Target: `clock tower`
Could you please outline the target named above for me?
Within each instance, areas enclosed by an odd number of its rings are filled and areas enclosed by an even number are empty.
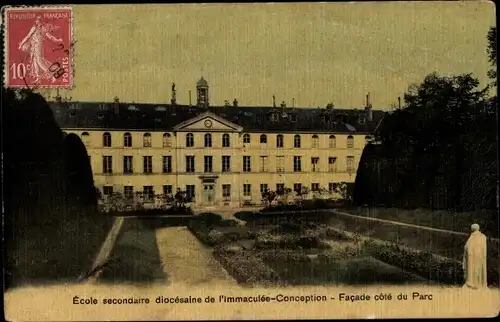
[[[203,108],[208,109],[209,103],[209,87],[207,82],[202,76],[201,78],[197,83],[197,106]]]

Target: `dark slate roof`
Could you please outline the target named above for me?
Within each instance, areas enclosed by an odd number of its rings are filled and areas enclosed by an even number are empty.
[[[227,120],[243,127],[246,132],[309,132],[368,133],[373,132],[386,113],[381,110],[373,110],[373,121],[367,121],[365,109],[338,109],[328,110],[324,108],[297,108],[233,106],[217,106],[208,108],[208,110]],[[82,102],[48,102],[54,114],[56,121],[61,128],[73,128],[126,130],[171,131],[174,126],[207,111],[207,109],[193,106],[164,104],[116,103]],[[279,116],[277,121],[272,121],[270,116],[274,113]],[[295,122],[290,115],[295,115]],[[359,122],[364,117],[365,121]]]

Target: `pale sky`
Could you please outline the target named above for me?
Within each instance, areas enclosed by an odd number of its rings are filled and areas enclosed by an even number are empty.
[[[125,102],[166,103],[170,101],[172,81],[176,83],[178,104],[188,104],[190,89],[194,103],[196,82],[202,75],[210,84],[210,104],[217,105],[237,98],[240,106],[270,106],[274,93],[278,104],[283,100],[290,106],[294,97],[296,107],[323,107],[330,101],[340,108],[358,108],[363,106],[366,93],[370,91],[374,108],[385,109],[407,90],[410,83],[421,82],[426,75],[435,71],[443,75],[471,72],[486,86],[488,64],[486,50],[486,35],[489,28],[495,25],[494,3],[490,2],[424,2],[249,4],[207,4],[78,5],[74,7],[75,69],[74,89],[60,92],[76,101],[111,101],[115,95]]]

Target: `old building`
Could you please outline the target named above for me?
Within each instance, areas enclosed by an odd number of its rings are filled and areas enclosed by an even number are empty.
[[[175,194],[177,189],[186,190],[197,206],[238,206],[244,204],[260,204],[262,191],[267,189],[276,190],[286,187],[296,190],[305,185],[312,190],[332,191],[338,182],[354,182],[358,163],[364,146],[371,138],[371,134],[382,119],[384,112],[373,110],[367,96],[366,106],[360,109],[339,109],[330,104],[324,108],[306,108],[288,107],[283,103],[279,106],[263,107],[239,106],[236,98],[231,105],[227,100],[224,106],[210,106],[209,101],[209,85],[203,77],[197,82],[196,104],[177,105],[174,84],[170,104],[144,104],[120,102],[118,98],[109,103],[89,102],[70,102],[64,103],[59,100],[50,103],[56,120],[64,132],[78,134],[86,145],[91,161],[95,184],[106,196],[117,191],[129,198],[135,191],[142,191],[149,196],[156,194]]]

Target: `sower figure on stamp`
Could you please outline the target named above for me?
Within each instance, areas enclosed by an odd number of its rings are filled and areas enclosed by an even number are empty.
[[[480,228],[478,224],[473,224],[471,227],[471,234],[464,247],[463,266],[465,281],[464,287],[474,288],[475,289],[487,287],[487,265],[486,261],[487,255],[487,245],[486,236],[478,230]]]
[[[55,82],[55,78],[50,70],[51,63],[46,60],[44,53],[44,40],[47,38],[55,42],[62,42],[62,39],[59,39],[50,34],[55,27],[49,24],[43,24],[40,16],[36,16],[35,23],[28,33],[19,44],[19,49],[29,54],[29,62],[31,65],[30,75],[35,79],[35,84],[40,79],[48,79],[52,78],[52,82]]]

